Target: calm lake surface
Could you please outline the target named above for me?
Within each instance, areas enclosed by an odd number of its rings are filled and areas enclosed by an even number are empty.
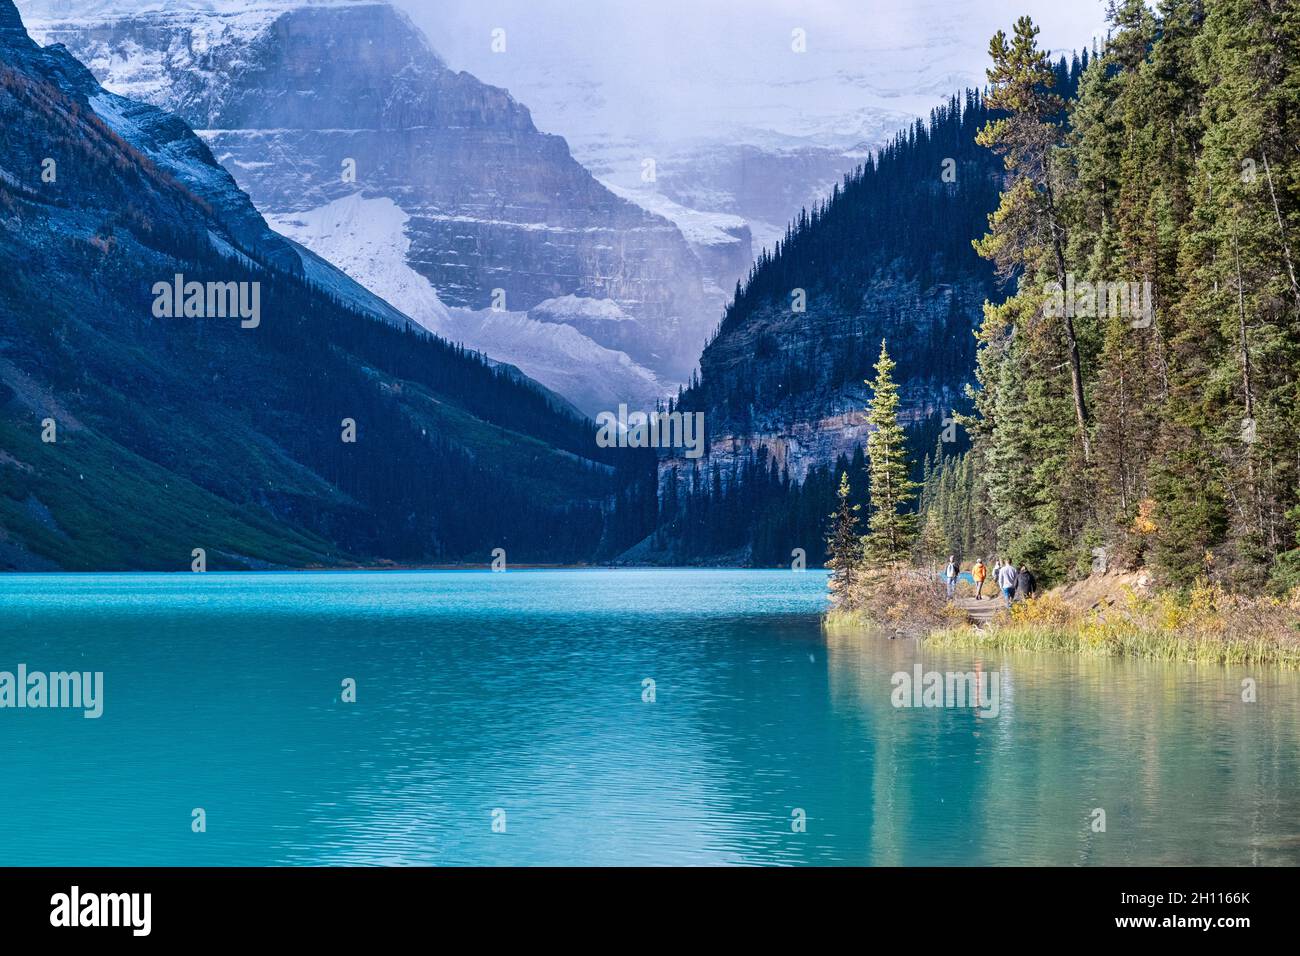
[[[1286,672],[1026,655],[940,655],[859,632],[823,631],[823,573],[693,570],[513,571],[504,572],[0,576],[0,671],[103,671],[105,712],[95,720],[73,710],[0,709],[0,865],[445,864],[1300,864],[1300,677]],[[920,662],[926,669],[999,675],[999,716],[983,718],[971,707],[895,708],[891,676]],[[1242,703],[1242,678],[1256,679],[1258,702]],[[206,812],[206,833],[191,832],[193,809]],[[356,702],[341,699],[346,678],[356,680]],[[1095,808],[1105,810],[1105,832],[1092,832]]]

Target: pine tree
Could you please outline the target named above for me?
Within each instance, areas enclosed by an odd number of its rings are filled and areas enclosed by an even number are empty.
[[[860,506],[851,502],[851,489],[847,471],[842,471],[837,493],[838,505],[836,511],[829,515],[831,523],[827,538],[827,559],[824,566],[832,570],[831,587],[842,597],[848,594],[862,568],[863,562],[862,540],[858,530],[858,512]]]
[[[1053,90],[1057,79],[1046,53],[1037,47],[1038,29],[1028,16],[1017,19],[1010,44],[1001,30],[989,42],[993,66],[986,70],[991,88],[985,103],[1006,114],[990,121],[979,133],[976,141],[1002,155],[1011,180],[996,211],[989,216],[989,234],[974,243],[977,252],[997,264],[1000,273],[1009,277],[1025,270],[1033,281],[1050,274],[1064,288],[1067,274],[1065,251],[1068,240],[1060,204],[1053,157],[1063,138],[1059,121],[1066,104]],[[1090,458],[1089,414],[1086,399],[1079,337],[1069,309],[1059,318],[1064,335],[1077,428],[1085,459]]]
[[[898,420],[899,394],[891,373],[895,367],[884,340],[876,366],[876,380],[867,383],[874,392],[867,409],[867,421],[871,428],[867,443],[871,511],[865,543],[867,556],[876,562],[895,562],[907,557],[916,534],[917,515],[907,507],[916,497],[916,483],[910,479],[910,464],[905,432]]]

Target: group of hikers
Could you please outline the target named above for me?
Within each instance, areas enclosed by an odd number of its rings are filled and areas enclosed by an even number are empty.
[[[1024,600],[1032,596],[1036,590],[1036,578],[1024,563],[1018,566],[1008,560],[997,557],[991,571],[994,584],[1001,592],[1003,598],[1009,607],[1013,602]],[[975,600],[982,600],[984,585],[990,574],[990,570],[982,558],[978,558],[970,571],[976,586]],[[954,596],[961,567],[954,556],[950,554],[945,573],[948,599]],[[995,592],[991,591],[988,599],[995,600]]]

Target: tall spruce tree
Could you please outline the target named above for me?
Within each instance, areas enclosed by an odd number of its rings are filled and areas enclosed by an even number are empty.
[[[875,366],[876,378],[867,383],[874,391],[867,409],[867,421],[871,428],[867,443],[870,502],[870,513],[864,547],[868,558],[877,562],[894,562],[907,558],[916,535],[917,515],[908,508],[916,496],[917,483],[910,479],[911,468],[905,432],[898,420],[899,398],[897,386],[892,377],[895,365],[889,354],[884,340]]]

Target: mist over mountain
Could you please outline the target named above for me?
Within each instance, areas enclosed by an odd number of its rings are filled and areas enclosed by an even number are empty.
[[[1046,0],[976,0],[957,4],[927,0],[820,0],[814,3],[783,0],[701,4],[675,0],[644,6],[622,4],[597,7],[546,0],[494,0],[471,4],[397,1],[438,43],[450,63],[509,90],[528,104],[540,129],[565,135],[576,157],[603,181],[682,224],[666,200],[699,217],[740,218],[753,234],[752,255],[772,246],[801,207],[811,208],[868,154],[956,92],[983,84],[989,36],[1020,14],[1032,14],[1050,48],[1077,50],[1103,31],[1106,5],[1098,0],[1067,4]],[[492,30],[505,30],[506,51],[493,52]],[[656,160],[656,181],[644,181],[643,162]],[[725,287],[746,273],[746,263]]]

